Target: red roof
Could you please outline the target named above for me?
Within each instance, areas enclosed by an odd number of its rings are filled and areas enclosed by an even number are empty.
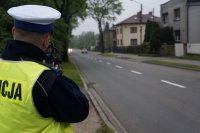
[[[138,15],[134,15],[117,24],[117,25],[121,25],[134,24],[140,24],[140,17],[139,16],[141,15],[136,14]],[[160,17],[154,16],[154,17],[150,14],[143,14],[142,17],[142,22],[143,24],[147,23],[148,20],[154,21],[153,20],[156,22],[161,22]]]

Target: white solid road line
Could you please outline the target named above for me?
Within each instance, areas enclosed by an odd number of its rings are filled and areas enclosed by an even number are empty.
[[[131,72],[139,75],[143,75],[142,74],[141,72],[136,72],[138,71],[131,70]]]
[[[118,65],[115,66],[115,67],[120,69],[124,68],[122,67]]]
[[[175,86],[182,88],[186,88],[186,86],[180,85],[169,81],[163,80],[161,80],[162,82]]]

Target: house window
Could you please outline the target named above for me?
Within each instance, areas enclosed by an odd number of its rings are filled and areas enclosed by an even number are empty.
[[[113,38],[116,38],[116,31],[114,29],[113,34]]]
[[[119,29],[117,29],[117,34],[119,34]]]
[[[164,13],[162,16],[163,25],[164,24],[168,23],[168,13]]]
[[[130,33],[137,33],[137,27],[131,27],[130,29]]]
[[[122,35],[122,28],[120,28],[120,32]]]
[[[174,19],[175,21],[179,21],[180,19],[180,8],[176,9],[174,11]]]
[[[131,46],[134,46],[138,44],[137,39],[131,39],[130,42],[131,42]]]
[[[123,42],[121,38],[121,46],[123,46]]]
[[[176,42],[180,42],[180,30],[175,30],[177,31],[174,31],[175,36],[175,40]]]

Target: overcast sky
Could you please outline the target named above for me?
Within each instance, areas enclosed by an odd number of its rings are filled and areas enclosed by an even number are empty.
[[[140,4],[139,3],[141,3],[143,4],[143,14],[147,14],[148,12],[153,11],[153,7],[154,8],[155,14],[156,16],[160,16],[160,5],[170,0],[134,0],[138,2],[140,2],[138,3],[137,3],[132,0],[119,0],[122,2],[123,10],[121,15],[117,16],[117,17],[116,21],[111,23],[111,24],[109,25],[118,23],[135,14],[137,14],[138,11],[140,11]],[[75,35],[79,35],[83,32],[94,31],[92,32],[98,33],[98,27],[96,21],[95,22],[92,18],[88,18],[84,20],[86,21],[80,21],[80,25],[74,30],[73,29],[73,34]]]

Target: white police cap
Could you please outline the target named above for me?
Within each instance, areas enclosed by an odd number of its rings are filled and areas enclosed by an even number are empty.
[[[45,33],[46,32],[51,32],[53,28],[53,22],[58,19],[60,18],[61,14],[59,11],[50,7],[39,5],[22,5],[24,6],[13,7],[8,10],[8,14],[14,18],[14,23],[15,27],[25,30],[29,31]]]

